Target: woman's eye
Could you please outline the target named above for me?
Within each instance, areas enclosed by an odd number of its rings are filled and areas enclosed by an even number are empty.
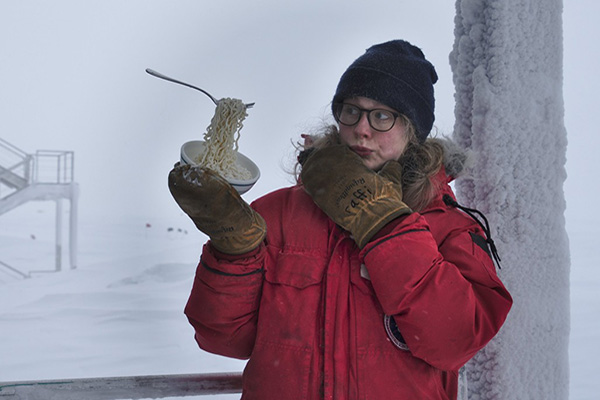
[[[360,112],[359,111],[356,107],[349,106],[345,106],[343,110],[345,114],[352,115],[356,115]]]
[[[374,110],[373,113],[375,118],[380,121],[386,121],[393,117],[391,115],[391,114],[387,112],[379,110]]]

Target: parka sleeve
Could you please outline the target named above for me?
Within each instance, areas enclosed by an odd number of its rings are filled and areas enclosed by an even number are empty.
[[[361,257],[369,273],[374,290],[384,312],[393,317],[412,354],[440,370],[457,370],[489,342],[502,326],[512,305],[512,298],[496,274],[494,265],[488,253],[473,239],[484,234],[475,222],[449,213],[452,217],[450,223],[453,227],[438,245],[424,217],[416,213],[396,221],[396,225],[384,235],[370,243],[361,251]]]
[[[253,348],[256,331],[257,316],[264,273],[264,245],[247,255],[230,258],[222,257],[208,242],[204,247],[197,270],[191,293],[185,308],[185,314],[195,330],[195,338],[200,348],[212,353],[234,358],[243,359],[249,358]]]

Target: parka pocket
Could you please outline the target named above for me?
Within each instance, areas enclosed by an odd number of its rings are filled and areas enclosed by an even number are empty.
[[[265,278],[269,283],[291,286],[299,289],[303,289],[312,285],[318,284],[322,281],[326,264],[326,259],[301,253],[282,253],[278,255],[275,266],[268,269],[265,274]]]
[[[280,253],[274,265],[265,271],[265,280],[262,293],[258,325],[257,342],[268,343],[276,342],[285,346],[294,346],[302,348],[313,347],[316,335],[316,331],[321,314],[322,283],[326,264],[325,259],[302,254]]]

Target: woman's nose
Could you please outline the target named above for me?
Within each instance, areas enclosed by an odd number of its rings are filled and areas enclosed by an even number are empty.
[[[370,137],[371,135],[371,127],[369,122],[367,113],[362,113],[362,114],[359,120],[355,126],[354,129],[355,134],[360,137]]]

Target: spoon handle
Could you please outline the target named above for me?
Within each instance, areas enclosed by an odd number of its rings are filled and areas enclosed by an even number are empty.
[[[147,67],[146,72],[149,74],[159,78],[189,87],[197,90],[203,93],[209,97],[214,103],[216,105],[218,104],[218,100],[211,95],[211,94],[204,90],[200,88],[184,82],[175,79],[167,76],[151,69]]]

